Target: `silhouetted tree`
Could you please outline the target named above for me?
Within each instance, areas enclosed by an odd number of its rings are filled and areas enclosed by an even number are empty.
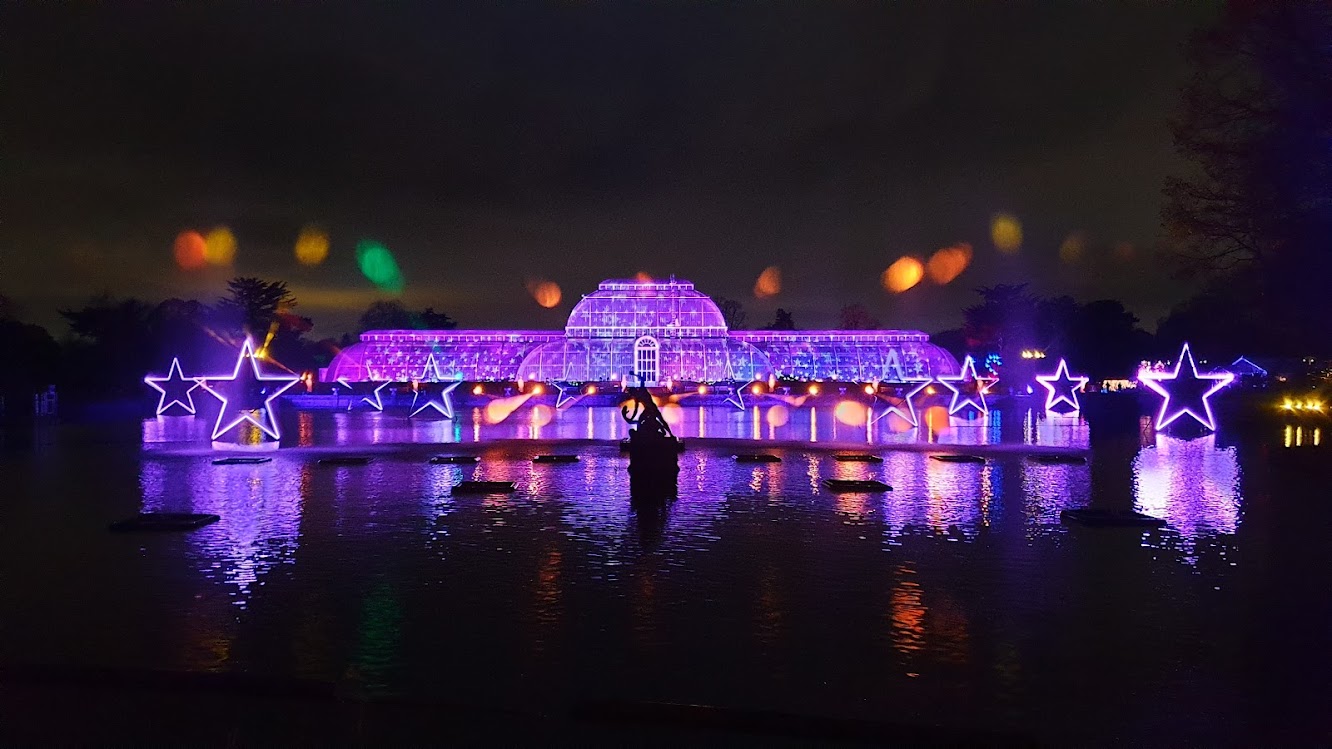
[[[0,368],[0,393],[10,404],[19,403],[16,413],[30,409],[29,399],[32,394],[52,384],[57,384],[61,354],[60,347],[44,328],[11,318],[0,318],[0,349],[6,352],[7,364]]]
[[[791,313],[783,308],[778,308],[775,312],[775,318],[773,322],[763,327],[766,330],[795,330],[796,327]]]
[[[243,332],[261,341],[275,322],[281,324],[284,320],[279,319],[279,314],[286,314],[298,303],[283,281],[268,282],[254,277],[238,277],[228,281],[228,295],[219,300],[215,308],[220,323],[228,326],[235,332]]]
[[[105,294],[94,298],[82,308],[60,310],[61,316],[65,318],[74,337],[67,346],[69,361],[69,382],[76,390],[113,395],[129,395],[137,392],[150,361],[156,349],[149,321],[153,307],[141,300],[130,298],[119,300]]]
[[[1183,112],[1173,128],[1177,150],[1194,165],[1192,173],[1166,180],[1163,219],[1181,273],[1216,278],[1205,296],[1242,295],[1220,290],[1220,284],[1242,287],[1246,305],[1257,307],[1270,326],[1251,343],[1293,352],[1312,346],[1328,349],[1328,336],[1319,334],[1332,309],[1332,298],[1323,288],[1332,269],[1332,84],[1332,5],[1323,0],[1293,0],[1289,2],[1231,2],[1226,5],[1218,25],[1199,34],[1189,49],[1195,72],[1183,91]],[[1182,308],[1178,322],[1182,325],[1189,314]],[[1199,308],[1213,303],[1202,299]]]
[[[738,330],[744,329],[747,315],[743,305],[740,301],[726,297],[719,296],[713,298],[719,309],[729,329]]]
[[[1117,300],[1097,300],[1078,307],[1068,334],[1068,345],[1052,351],[1068,359],[1072,365],[1096,380],[1111,378],[1130,378],[1136,373],[1139,363],[1150,356],[1155,348],[1152,335],[1138,327],[1139,320]]]
[[[408,310],[400,301],[378,301],[371,304],[358,320],[359,332],[370,330],[410,330],[414,329],[435,330],[455,329],[457,324],[451,317],[430,307],[418,313]]]
[[[881,328],[881,322],[876,318],[860,303],[856,303],[842,307],[839,313],[838,329],[849,330],[872,330]]]
[[[427,307],[419,314],[419,320],[421,329],[430,330],[443,330],[456,328],[457,322],[444,312],[437,312],[431,307]]]

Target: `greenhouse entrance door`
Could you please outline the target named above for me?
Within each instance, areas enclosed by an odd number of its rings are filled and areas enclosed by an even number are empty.
[[[635,379],[641,377],[646,386],[656,386],[660,378],[659,359],[660,348],[657,341],[649,336],[644,336],[635,341],[634,348],[634,367]]]

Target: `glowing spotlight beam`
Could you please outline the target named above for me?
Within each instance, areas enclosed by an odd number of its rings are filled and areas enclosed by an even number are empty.
[[[1234,381],[1233,373],[1223,371],[1210,374],[1199,374],[1189,346],[1186,342],[1171,374],[1145,371],[1139,371],[1139,380],[1164,398],[1156,420],[1156,429],[1161,431],[1182,416],[1187,415],[1209,430],[1216,431],[1215,419],[1208,399]],[[1209,387],[1202,384],[1209,381],[1213,383]],[[1187,373],[1184,366],[1187,360]],[[1163,383],[1170,383],[1169,388]]]
[[[1048,391],[1045,406],[1047,412],[1052,410],[1061,403],[1065,403],[1075,411],[1081,410],[1077,396],[1077,392],[1085,387],[1090,379],[1085,376],[1070,376],[1065,360],[1061,358],[1054,373],[1047,375],[1038,375],[1035,379]]]
[[[212,436],[214,441],[230,430],[243,422],[251,423],[274,440],[280,440],[281,436],[272,403],[288,389],[300,381],[300,377],[280,375],[265,375],[260,371],[252,339],[247,337],[242,345],[233,371],[230,376],[223,376],[198,378],[201,387],[222,402]],[[230,390],[236,390],[229,396],[214,388],[209,382],[228,382]],[[271,391],[262,383],[277,383],[281,385]],[[262,415],[262,419],[254,417],[255,411]]]
[[[940,383],[951,390],[953,394],[949,409],[949,415],[953,415],[970,405],[984,414],[988,414],[988,408],[984,397],[997,380],[996,378],[983,378],[977,375],[973,358],[969,355],[964,358],[963,365],[959,374],[955,376],[943,376],[936,378]],[[975,391],[964,394],[964,390],[971,390]]]

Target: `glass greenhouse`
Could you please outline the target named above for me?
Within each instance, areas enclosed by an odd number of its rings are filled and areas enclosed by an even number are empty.
[[[775,377],[781,379],[871,382],[957,374],[959,365],[949,353],[930,343],[926,334],[915,331],[875,330],[839,331],[730,331],[717,305],[688,282],[672,278],[665,281],[607,280],[573,307],[564,331],[371,331],[361,334],[360,341],[339,353],[323,374],[324,381],[400,381],[419,380],[603,382],[642,378],[650,384],[672,381],[692,382],[749,381]]]

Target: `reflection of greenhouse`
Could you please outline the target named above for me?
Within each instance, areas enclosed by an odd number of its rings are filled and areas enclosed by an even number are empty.
[[[470,381],[510,381],[519,380],[586,382],[616,381],[641,374],[650,384],[666,381],[707,382],[776,378],[804,380],[885,381],[953,374],[959,370],[956,360],[918,331],[730,331],[716,304],[686,281],[609,280],[574,306],[564,331],[370,331],[336,357],[324,373],[324,381],[459,379]],[[428,372],[432,356],[437,372]]]

